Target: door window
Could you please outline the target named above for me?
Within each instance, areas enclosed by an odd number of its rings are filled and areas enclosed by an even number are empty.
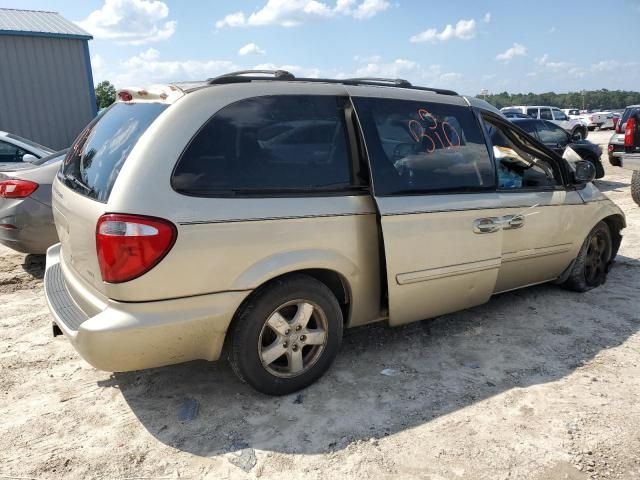
[[[468,107],[402,100],[375,98],[354,98],[355,107],[362,127],[371,164],[375,195],[381,196],[444,192],[488,190],[495,188],[495,172],[480,127],[473,113]]]
[[[172,186],[177,191],[193,195],[213,196],[220,195],[253,195],[346,190],[352,186],[351,166],[342,99],[330,96],[280,95],[250,98],[233,103],[216,113],[193,139],[178,162],[172,178]]]
[[[552,114],[550,108],[540,108],[540,117],[538,118],[545,120],[553,120]]]
[[[562,184],[561,177],[557,165],[541,150],[534,145],[524,136],[510,127],[490,117],[484,117],[488,137],[492,147],[498,173],[498,188],[508,190],[528,188],[533,189],[544,189],[553,188]]]
[[[553,109],[553,113],[555,120],[560,121],[564,121],[568,120],[568,118],[565,113],[558,109]]]
[[[559,126],[547,121],[539,121],[536,126],[541,143],[563,146],[569,142],[568,134]]]
[[[531,116],[533,118],[538,118],[538,109],[536,108],[528,108],[527,111],[527,115]]]
[[[28,153],[24,150],[12,144],[0,140],[0,162],[21,162],[24,155]]]

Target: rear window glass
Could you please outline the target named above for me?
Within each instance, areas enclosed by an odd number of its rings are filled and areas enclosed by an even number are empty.
[[[140,137],[162,111],[168,107],[164,104],[148,103],[117,103],[87,126],[73,144],[64,161],[64,165],[58,175],[61,181],[68,187],[86,196],[102,202],[107,201],[116,179],[126,159]]]
[[[495,173],[481,129],[473,113],[468,107],[391,99],[354,98],[356,109],[361,122],[371,163],[375,195],[404,195],[436,192],[485,190],[495,186]]]
[[[340,98],[329,96],[282,95],[257,97],[239,101],[224,108],[214,115],[193,139],[177,164],[172,179],[172,186],[176,191],[192,195],[255,195],[293,192],[326,191],[346,189],[351,185],[351,161],[347,145],[345,120]]]
[[[626,108],[621,117],[620,122],[621,124],[626,123],[630,116],[637,111],[640,111],[640,107],[628,107],[630,108]]]

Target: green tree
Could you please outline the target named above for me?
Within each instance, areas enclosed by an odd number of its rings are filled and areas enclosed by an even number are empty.
[[[105,108],[111,105],[115,101],[116,93],[116,89],[110,82],[105,80],[101,82],[95,87],[95,91],[97,107],[99,109]]]
[[[516,94],[510,94],[506,92],[488,95],[479,94],[477,98],[484,98],[490,103],[499,108],[517,105],[548,105],[563,108],[575,108],[582,109],[583,103],[586,109],[622,109],[629,105],[640,103],[640,92],[601,89],[602,90],[561,93],[549,92],[538,94],[530,93],[524,94],[520,93]]]

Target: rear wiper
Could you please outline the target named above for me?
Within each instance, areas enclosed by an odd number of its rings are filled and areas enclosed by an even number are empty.
[[[87,193],[93,193],[94,189],[90,187],[89,187],[72,175],[70,174],[66,174],[65,176],[64,174],[64,179],[69,181],[73,183],[74,185],[79,187],[83,189]]]

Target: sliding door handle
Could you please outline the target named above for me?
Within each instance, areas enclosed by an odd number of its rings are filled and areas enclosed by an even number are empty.
[[[500,218],[495,217],[477,218],[473,223],[473,229],[474,233],[480,234],[487,233],[493,233],[499,231],[502,227],[502,223]]]

